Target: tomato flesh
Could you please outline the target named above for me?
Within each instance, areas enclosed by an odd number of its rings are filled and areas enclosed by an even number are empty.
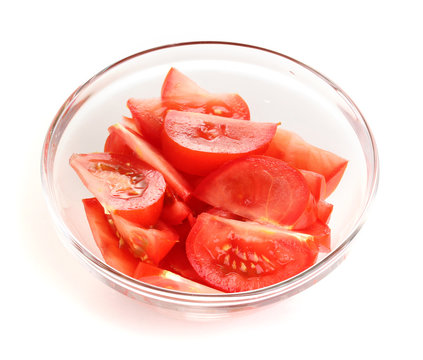
[[[110,213],[116,214],[136,223],[143,226],[148,226],[154,224],[159,217],[162,209],[164,193],[166,186],[165,180],[161,174],[146,164],[133,158],[118,154],[106,153],[94,153],[90,154],[73,154],[70,159],[70,164],[87,188],[100,202]]]
[[[235,160],[227,163],[206,177],[195,189],[195,195],[201,200],[211,205],[228,211],[254,221],[275,223],[292,227],[306,208],[309,202],[310,193],[307,183],[300,172],[283,161],[266,156],[254,155]]]
[[[161,94],[162,100],[172,101],[174,104],[174,109],[189,111],[222,116],[230,118],[248,120],[250,119],[250,114],[248,106],[239,94],[212,94],[202,88],[191,79],[175,68],[171,68],[166,77],[162,86]]]
[[[164,156],[178,169],[191,175],[206,175],[227,161],[247,155],[264,153],[275,133],[277,124],[271,123],[258,123],[226,118],[219,116],[169,110],[165,118],[162,136],[162,148]]]
[[[191,188],[189,184],[175,168],[161,155],[159,151],[137,134],[131,131],[120,124],[115,124],[109,128],[109,132],[118,134],[124,141],[135,153],[138,158],[162,173],[166,181],[179,196],[185,201],[191,194]]]
[[[285,161],[292,166],[301,169],[315,172],[324,176],[326,183],[326,190],[324,199],[330,195],[335,189],[339,183],[346,169],[348,161],[335,154],[312,145],[303,140],[301,137],[294,133],[284,129],[278,128],[275,136],[271,142],[265,154]]]
[[[333,205],[323,200],[319,200],[321,201],[318,201],[316,206],[317,208],[317,217],[320,221],[324,223],[328,223],[332,212],[333,210]]]
[[[191,211],[187,204],[178,198],[178,196],[170,189],[166,189],[164,200],[163,207],[161,214],[161,219],[166,223],[170,225],[178,225],[182,223],[188,216],[191,212]]]
[[[87,219],[95,241],[106,263],[117,270],[129,276],[132,276],[139,262],[130,252],[126,246],[121,244],[119,239],[111,227],[103,207],[96,198],[82,199]]]
[[[149,262],[157,265],[171,249],[178,240],[178,236],[174,230],[160,220],[152,227],[145,228],[131,222],[117,215],[111,214],[112,219],[117,231],[131,250],[134,256],[145,262]]]
[[[134,274],[134,278],[149,284],[168,289],[192,293],[218,294],[222,292],[184,278],[176,274],[166,270],[164,270],[152,265],[140,262],[137,267]]]
[[[212,286],[222,291],[231,292],[247,291],[275,284],[291,277],[303,271],[314,263],[318,252],[312,236],[289,231],[277,227],[222,218],[211,214],[203,213],[197,219],[186,241],[186,250],[189,261],[200,277]]]
[[[298,230],[299,232],[307,234],[312,235],[316,244],[318,245],[319,251],[324,252],[331,252],[331,231],[329,226],[325,223],[318,220],[308,227],[304,229]]]

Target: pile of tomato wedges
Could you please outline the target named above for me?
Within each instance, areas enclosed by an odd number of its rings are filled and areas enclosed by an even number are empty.
[[[197,293],[241,292],[260,288],[280,282],[303,271],[315,263],[318,253],[330,251],[331,233],[328,223],[333,206],[325,200],[336,188],[347,166],[348,161],[335,154],[312,145],[277,123],[256,122],[251,120],[248,106],[240,95],[232,93],[210,93],[175,68],[171,68],[164,81],[160,97],[145,99],[129,98],[127,105],[132,116],[124,118],[110,127],[103,152],[71,155],[70,164],[94,197],[82,200],[91,231],[105,261],[116,270],[141,281],[165,288]]]

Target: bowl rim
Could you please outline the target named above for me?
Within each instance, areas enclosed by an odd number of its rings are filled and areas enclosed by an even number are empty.
[[[190,304],[200,306],[204,305],[211,306],[220,306],[237,305],[255,300],[259,301],[287,293],[312,279],[317,277],[333,264],[339,260],[351,243],[353,239],[363,226],[370,206],[373,202],[379,182],[380,170],[378,150],[374,136],[366,120],[352,99],[337,85],[331,80],[313,68],[291,57],[276,51],[262,47],[243,43],[222,41],[192,41],[162,45],[144,50],[124,58],[106,67],[76,89],[67,99],[59,109],[49,127],[43,143],[40,168],[41,172],[41,181],[44,195],[51,215],[57,228],[71,241],[72,249],[81,260],[94,269],[104,277],[127,288],[141,295],[167,301],[174,303],[179,301],[185,305]],[[146,54],[172,48],[186,47],[198,45],[215,45],[240,47],[272,54],[291,61],[307,70],[325,82],[343,97],[344,101],[349,104],[363,125],[366,132],[369,137],[373,156],[373,177],[367,187],[369,194],[356,224],[349,234],[336,249],[304,271],[284,281],[262,288],[243,292],[215,294],[191,293],[158,287],[135,279],[116,270],[86,249],[70,231],[56,209],[54,199],[50,190],[48,165],[51,154],[51,141],[59,123],[80,93],[104,74],[123,63]]]

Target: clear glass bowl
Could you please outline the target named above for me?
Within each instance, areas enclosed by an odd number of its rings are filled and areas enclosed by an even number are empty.
[[[117,62],[96,75],[74,92],[61,107],[47,132],[42,155],[42,181],[49,208],[64,244],[78,256],[98,278],[122,293],[146,303],[175,311],[188,317],[214,318],[272,303],[293,295],[317,282],[335,268],[343,259],[353,239],[364,222],[366,212],[375,194],[378,177],[378,157],[374,138],[363,116],[349,97],[334,83],[313,69],[296,60],[276,52],[249,45],[220,42],[195,42],[169,45],[144,51]],[[113,269],[105,263],[92,237],[80,199],[91,196],[69,165],[68,160],[72,153],[88,153],[102,150],[109,126],[121,120],[123,115],[131,115],[125,105],[129,97],[147,98],[159,96],[161,85],[170,66],[176,67],[211,92],[238,92],[249,104],[252,120],[281,122],[283,127],[296,132],[310,143],[336,153],[350,161],[340,185],[328,200],[335,205],[331,220],[333,252],[322,254],[315,265],[294,277],[269,287],[243,293],[225,294],[191,294],[159,288],[133,279]]]

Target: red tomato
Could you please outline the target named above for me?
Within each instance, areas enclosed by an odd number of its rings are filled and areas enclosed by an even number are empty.
[[[164,116],[168,108],[167,104],[159,98],[145,99],[136,99],[132,98],[128,100],[127,105],[135,121],[136,127],[149,142],[156,146],[160,146],[160,136],[161,134]]]
[[[303,170],[298,170],[301,172],[305,179],[308,185],[310,190],[316,201],[318,201],[322,198],[325,198],[326,188],[326,182],[324,176],[320,174],[311,171]]]
[[[164,193],[166,186],[165,180],[161,174],[143,162],[123,155],[107,153],[94,153],[90,154],[74,154],[70,159],[70,164],[76,172],[89,191],[93,193],[103,206],[112,214],[116,214],[143,226],[148,226],[154,224],[159,217],[162,209]]]
[[[317,207],[316,202],[313,195],[310,192],[309,199],[307,205],[305,209],[301,215],[293,225],[291,228],[296,230],[298,229],[302,229],[307,227],[314,223],[317,219]]]
[[[240,120],[226,118],[219,116],[169,110],[166,115],[162,135],[162,149],[165,156],[177,169],[193,175],[205,175],[214,170],[227,161],[247,155],[262,154],[266,150],[276,131],[277,124],[269,123],[248,122]]]
[[[106,263],[115,269],[129,276],[133,276],[135,270],[139,262],[129,251],[127,247],[123,244],[121,244],[119,239],[116,235],[109,223],[108,219],[104,213],[104,209],[96,198],[82,199],[89,225],[96,243],[101,252]]]
[[[117,215],[111,214],[114,225],[122,238],[129,247],[134,255],[135,256],[143,261],[158,264],[174,245],[178,240],[178,236],[174,230],[160,220],[153,227],[143,228]]]
[[[326,192],[325,197],[328,197],[335,189],[339,183],[347,166],[348,161],[335,154],[312,145],[303,140],[302,138],[294,133],[284,129],[278,128],[275,136],[269,146],[265,154],[285,161],[292,166],[301,169],[315,172],[324,176],[326,181]]]
[[[166,256],[160,263],[160,268],[171,271],[187,279],[200,283],[204,282],[192,267],[187,257],[185,247],[185,241],[182,241],[175,244],[175,245]]]
[[[318,220],[308,227],[304,229],[298,231],[302,233],[308,234],[313,236],[315,243],[319,246],[319,251],[324,252],[331,252],[331,231],[327,224],[326,224]]]
[[[182,223],[188,216],[191,212],[190,208],[181,200],[177,196],[170,188],[166,189],[161,217],[164,222],[170,225],[178,225]]]
[[[149,284],[164,288],[169,289],[193,293],[220,293],[220,291],[211,288],[195,282],[184,278],[176,274],[166,270],[161,269],[155,266],[140,262],[135,272],[134,277],[139,280]]]
[[[175,168],[161,155],[157,149],[156,149],[137,134],[129,130],[120,124],[115,124],[109,128],[109,132],[118,134],[131,149],[135,152],[137,157],[162,173],[166,181],[179,196],[185,201],[191,194],[191,189],[189,184]]]
[[[195,195],[203,201],[211,205],[255,221],[275,223],[288,226],[293,226],[306,208],[309,202],[310,193],[307,183],[299,171],[280,160],[265,156],[255,155],[235,160],[227,163],[205,178],[198,186],[195,191]]]
[[[161,95],[163,100],[170,100],[177,105],[173,108],[177,110],[179,105],[181,108],[179,110],[183,110],[227,117],[237,119],[250,120],[250,115],[248,106],[239,94],[212,94],[203,89],[191,79],[174,68],[171,68],[166,77],[162,87]]]
[[[222,291],[231,292],[247,291],[271,285],[289,278],[301,272],[309,267],[315,262],[318,252],[312,236],[289,231],[278,227],[249,222],[243,222],[203,213],[199,216],[186,241],[186,250],[189,261],[200,277],[212,286]]]
[[[109,134],[109,135],[106,140],[104,147],[104,152],[126,155],[126,156],[133,157],[135,156],[135,154],[126,144],[122,139],[121,137],[116,134]]]
[[[325,201],[321,200],[317,202],[317,217],[320,221],[324,223],[328,223],[329,220],[332,212],[333,210],[333,205]]]

